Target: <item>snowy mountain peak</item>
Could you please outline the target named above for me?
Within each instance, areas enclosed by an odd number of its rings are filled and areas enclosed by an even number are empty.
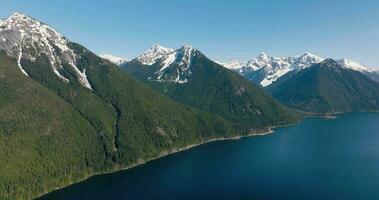
[[[366,66],[360,63],[350,60],[346,58],[341,58],[343,59],[337,60],[337,63],[341,66],[345,68],[348,68],[356,71],[363,72],[373,72],[374,70],[369,68]]]
[[[129,59],[127,58],[120,57],[108,54],[100,54],[99,56],[104,59],[106,59],[113,63],[117,65],[121,65],[129,61]]]
[[[9,16],[7,20],[11,20],[16,21],[20,20],[23,21],[28,20],[32,20],[37,21],[33,19],[25,14],[17,12],[14,13],[10,16]]]
[[[262,52],[261,52],[257,58],[256,58],[258,62],[267,63],[268,62],[270,58],[269,57],[266,53]]]
[[[68,83],[70,80],[63,76],[60,71],[63,69],[62,64],[66,63],[72,67],[76,74],[79,82],[85,87],[92,89],[86,77],[85,69],[79,69],[76,65],[76,61],[79,56],[75,54],[68,40],[58,32],[49,26],[24,14],[16,13],[4,20],[0,20],[0,49],[4,50],[8,55],[17,59],[18,66],[25,75],[29,75],[22,66],[22,60],[25,59],[35,62],[38,58],[42,59],[46,56],[54,73],[63,81]]]
[[[315,63],[321,62],[323,59],[311,53],[307,52],[300,56],[292,57],[274,57],[262,52],[256,57],[246,62],[239,62],[235,60],[231,62],[222,64],[227,68],[232,69],[242,75],[245,76],[252,81],[256,81],[257,82],[264,87],[269,85],[274,82],[282,76],[293,70],[300,70],[308,67]]]
[[[236,69],[240,69],[245,63],[238,61],[240,60],[233,59],[233,60],[228,61],[230,62],[217,62],[221,65],[227,68],[232,70]]]
[[[198,50],[192,46],[187,44],[182,45],[180,49],[174,50],[176,51],[178,55],[177,57],[181,59],[182,62],[190,63],[190,61],[191,57],[195,55]]]
[[[183,44],[181,47],[181,49],[193,49],[195,48],[191,45],[187,44]]]
[[[174,49],[164,47],[158,44],[154,44],[153,46],[148,49],[149,50],[145,52],[136,58],[139,62],[145,65],[151,65],[155,63],[160,59],[166,59],[167,57],[170,53],[174,52]]]
[[[159,70],[155,72],[153,76],[149,77],[149,80],[154,81],[166,82],[185,83],[189,81],[189,77],[192,73],[190,69],[191,68],[192,58],[198,54],[198,50],[192,46],[186,44],[175,50],[170,48],[163,47],[160,45],[154,45],[147,51],[139,56],[135,60],[144,65],[151,65],[155,64],[160,66]]]
[[[303,57],[309,57],[320,58],[320,57],[314,54],[309,52],[305,52],[302,56]]]
[[[170,48],[167,48],[159,44],[155,44],[151,46],[148,51],[153,52],[171,52],[174,50]]]
[[[308,52],[307,52],[300,56],[298,56],[293,58],[293,68],[296,70],[301,70],[307,68],[316,63],[319,63],[323,61],[324,59],[318,56]]]

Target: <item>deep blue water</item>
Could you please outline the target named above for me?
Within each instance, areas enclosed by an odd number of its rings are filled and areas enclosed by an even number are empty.
[[[107,175],[96,176],[45,196],[43,199],[66,200],[101,199],[166,199],[259,199],[278,199],[282,200],[293,199],[345,199],[379,200],[379,113],[353,113],[341,115],[336,119],[310,118],[293,127],[277,129],[274,134],[262,136],[246,138],[239,140],[217,142],[204,145],[176,154],[162,158],[132,169]]]

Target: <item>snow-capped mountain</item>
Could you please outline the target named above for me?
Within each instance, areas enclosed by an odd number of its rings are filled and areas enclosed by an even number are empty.
[[[168,59],[168,55],[174,52],[175,50],[171,48],[167,48],[162,46],[158,44],[155,44],[146,51],[136,58],[141,64],[148,65],[152,65],[156,63],[159,59],[164,60]]]
[[[233,70],[237,69],[241,69],[244,65],[244,63],[240,61],[233,59],[235,60],[232,60],[228,62],[216,62],[221,65],[222,65],[227,68]]]
[[[128,58],[120,57],[108,54],[101,54],[98,56],[104,59],[106,59],[113,63],[117,65],[121,65],[129,61],[129,59]]]
[[[255,83],[259,84],[264,87],[270,85],[281,77],[290,72],[296,72],[309,67],[314,64],[322,62],[324,59],[316,55],[307,52],[300,56],[290,57],[277,57],[269,56],[265,53],[261,53],[258,57],[252,59],[246,62],[240,62],[236,60],[226,63],[220,63],[225,67],[234,71],[247,78],[251,81]],[[373,79],[379,81],[379,73],[375,72],[373,69],[354,61],[344,58],[337,60],[338,64],[343,67],[366,74]]]
[[[341,59],[336,62],[341,66],[345,68],[351,69],[365,74],[375,81],[379,82],[379,71],[374,69],[375,68],[368,67],[358,62],[353,61],[345,58]]]
[[[340,66],[351,69],[357,71],[365,73],[370,72],[374,72],[374,70],[360,63],[350,60],[346,58],[342,58],[344,59],[337,60],[337,62]]]
[[[307,52],[300,56],[296,56],[292,58],[290,57],[289,56],[289,60],[292,60],[293,69],[296,70],[300,70],[305,69],[309,67],[314,64],[322,62],[324,59],[318,56],[308,52]]]
[[[70,80],[61,73],[63,69],[63,64],[69,65],[75,73],[79,82],[85,87],[92,90],[92,88],[86,76],[86,69],[80,69],[77,65],[77,60],[80,56],[76,54],[72,46],[71,42],[51,27],[24,14],[19,13],[15,13],[8,18],[0,21],[0,49],[4,50],[8,55],[17,59],[18,66],[23,73],[28,76],[28,72],[23,68],[22,64],[24,59],[34,62],[38,60],[47,59],[54,73],[64,82],[68,83]]]
[[[230,63],[223,64],[224,66],[239,73],[240,74],[246,77],[251,81],[259,84],[264,87],[269,85],[284,75],[291,71],[305,69],[313,64],[321,62],[323,59],[317,56],[310,53],[306,53],[300,56],[292,57],[278,57],[270,56],[262,52],[260,55],[244,63],[236,61],[235,60]]]
[[[189,45],[184,45],[178,49],[173,49],[164,47],[158,44],[152,46],[149,50],[145,52],[136,58],[131,61],[134,62],[138,62],[141,64],[151,66],[158,66],[158,69],[148,79],[151,81],[168,82],[181,83],[186,83],[191,74],[191,66],[192,58],[200,53],[198,50]]]

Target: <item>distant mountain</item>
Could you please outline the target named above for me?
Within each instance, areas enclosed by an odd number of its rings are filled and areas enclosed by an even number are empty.
[[[146,83],[156,90],[178,102],[191,106],[204,111],[214,113],[234,122],[242,123],[246,126],[271,126],[274,124],[280,124],[292,121],[295,117],[291,112],[279,104],[262,89],[253,85],[242,77],[207,58],[205,55],[195,48],[189,45],[184,45],[177,49],[166,48],[159,45],[154,45],[147,51],[140,56],[121,66],[130,74]]]
[[[269,56],[265,53],[261,53],[258,57],[252,59],[244,63],[235,61],[233,61],[230,63],[225,63],[224,66],[237,72],[252,82],[260,85],[265,87],[271,84],[281,77],[289,72],[294,71],[298,71],[306,68],[315,63],[321,62],[323,59],[315,55],[308,53],[306,53],[300,56],[292,57],[277,57]]]
[[[281,77],[289,73],[296,73],[314,64],[322,62],[324,59],[320,58],[320,57],[310,53],[306,53],[300,56],[290,57],[277,57],[269,56],[265,53],[261,53],[258,57],[252,59],[246,62],[242,62],[235,60],[233,60],[227,63],[219,63],[229,69],[234,71],[245,77],[252,82],[261,85],[263,88],[270,85]],[[370,68],[359,63],[344,58],[337,61],[341,66],[357,71],[361,72],[367,75],[374,80],[379,81],[379,74]]]
[[[319,114],[355,111],[379,111],[379,84],[371,79],[366,75],[358,71],[340,65],[335,61],[331,59],[327,59],[322,62],[314,65],[297,73],[288,74],[282,77],[267,88],[278,100],[294,108],[304,111]]]
[[[108,54],[101,54],[98,56],[104,59],[108,60],[113,63],[117,65],[121,65],[127,62],[128,61],[130,60],[128,58],[124,58]]]
[[[354,70],[354,71],[358,71],[367,75],[372,79],[378,82],[379,82],[379,70],[375,70],[372,68],[366,66],[360,63],[344,58],[343,59],[337,60],[337,63],[341,65],[343,67]]]
[[[185,146],[206,141],[210,139],[228,137],[264,131],[271,125],[281,125],[292,120],[286,116],[291,115],[270,98],[266,98],[262,104],[268,107],[255,107],[256,102],[251,102],[251,107],[246,107],[256,113],[257,121],[248,128],[242,123],[232,122],[220,116],[197,110],[175,102],[151,89],[133,78],[112,63],[97,56],[79,44],[73,43],[49,26],[23,14],[17,13],[0,22],[0,199],[32,199],[44,193],[78,181],[95,174],[114,171],[137,164]],[[246,92],[241,84],[232,90],[239,96]],[[241,111],[232,107],[228,109],[237,112]],[[278,112],[268,112],[276,107]],[[216,102],[210,106],[218,107]],[[247,116],[251,112],[245,111]],[[220,91],[223,86],[219,85]],[[188,54],[183,52],[183,56]]]

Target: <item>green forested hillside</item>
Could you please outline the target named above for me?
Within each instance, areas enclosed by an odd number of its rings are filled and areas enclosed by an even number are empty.
[[[284,107],[269,95],[261,88],[252,84],[247,80],[231,71],[212,61],[199,52],[191,59],[190,69],[191,73],[187,82],[183,84],[179,84],[174,82],[154,81],[148,80],[160,68],[161,62],[150,66],[142,64],[136,60],[134,60],[121,66],[126,72],[143,81],[158,91],[174,100],[201,110],[219,115],[229,120],[240,124],[248,128],[274,126],[286,124],[296,121],[298,115]],[[177,69],[176,63],[168,68]]]
[[[78,45],[73,44],[81,56],[81,67],[85,66],[93,88],[92,92],[73,80],[67,84],[57,78],[45,62],[40,60],[34,63],[23,60],[22,64],[30,77],[25,76],[17,67],[16,60],[1,53],[0,60],[0,199],[28,199],[62,186],[82,179],[92,174],[115,170],[153,157],[164,151],[195,143],[211,138],[242,134],[246,132],[221,118],[210,114],[204,113],[179,105],[144,86],[120,71],[116,66],[96,56]]]
[[[294,74],[289,74],[283,77],[268,87],[268,90],[280,101],[290,106],[300,110],[317,114],[333,113],[338,112],[363,111],[379,111],[379,84],[362,73],[341,67],[333,59],[326,59],[326,60],[309,68]]]
[[[47,25],[21,13],[15,13],[7,19],[0,21],[0,97],[0,200],[30,199],[98,173],[110,172],[131,166],[183,147],[212,139],[243,135],[266,130],[272,126],[283,125],[294,122],[298,118],[258,88],[251,86],[249,82],[210,61],[203,56],[199,58],[194,77],[198,80],[181,89],[167,85],[172,100],[131,77],[117,66],[97,56],[84,47],[72,42]]]

